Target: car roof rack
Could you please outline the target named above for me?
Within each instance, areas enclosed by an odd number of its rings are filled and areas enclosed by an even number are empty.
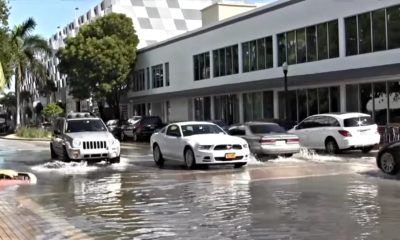
[[[72,113],[68,113],[67,117],[68,119],[75,118],[87,118],[94,117],[91,113],[87,112],[70,112]]]

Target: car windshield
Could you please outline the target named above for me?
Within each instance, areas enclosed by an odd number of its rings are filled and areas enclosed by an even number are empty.
[[[185,125],[181,126],[182,130],[183,136],[188,136],[202,134],[225,134],[225,133],[221,128],[216,125],[212,124],[195,124],[191,125]]]
[[[87,120],[81,119],[79,120],[69,120],[67,123],[67,128],[66,132],[70,133],[79,132],[88,132],[103,131],[107,131],[106,127],[102,121],[98,119],[93,119]]]
[[[367,126],[374,125],[375,123],[371,117],[367,116],[363,116],[361,117],[356,117],[352,118],[344,119],[344,127],[352,127]]]
[[[280,133],[284,133],[286,132],[285,129],[278,125],[272,124],[262,124],[258,125],[251,125],[250,128],[251,132],[255,134],[267,134]]]

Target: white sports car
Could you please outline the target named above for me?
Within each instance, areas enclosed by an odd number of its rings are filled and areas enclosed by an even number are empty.
[[[168,125],[158,132],[152,135],[150,141],[152,151],[155,163],[159,166],[163,166],[165,159],[178,160],[184,162],[189,169],[193,169],[198,165],[225,164],[234,164],[234,168],[239,168],[248,163],[250,153],[247,142],[241,138],[228,135],[218,126],[212,123],[206,122],[181,122]]]

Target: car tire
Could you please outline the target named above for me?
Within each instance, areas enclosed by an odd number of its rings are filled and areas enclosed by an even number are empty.
[[[53,160],[57,158],[57,155],[54,150],[52,144],[50,144],[50,148],[51,158]]]
[[[370,152],[374,147],[375,146],[368,146],[370,147],[365,147],[361,149],[362,153],[365,153],[366,154]]]
[[[195,169],[196,167],[196,162],[194,153],[192,149],[191,148],[187,148],[184,153],[184,158],[186,167],[189,169]]]
[[[331,154],[335,154],[339,153],[339,148],[336,142],[333,138],[329,138],[328,140],[327,138],[325,145],[325,149],[326,153]]]
[[[134,142],[137,142],[139,138],[138,137],[137,133],[135,132],[134,131],[132,138]]]
[[[285,158],[289,158],[293,156],[293,154],[283,154],[284,159]]]
[[[119,157],[112,158],[109,160],[110,164],[113,164],[120,163],[120,156],[117,156]]]
[[[153,158],[156,165],[160,167],[160,168],[164,166],[164,159],[161,152],[160,147],[159,148],[158,144],[155,144],[153,148]]]
[[[70,162],[71,160],[69,157],[66,149],[64,145],[63,155],[63,159],[62,157],[63,162]]]
[[[124,133],[122,131],[120,134],[120,139],[121,141],[125,141],[126,138]]]
[[[241,168],[247,164],[248,163],[236,163],[235,165],[234,163],[234,168]]]
[[[388,152],[384,152],[379,158],[379,164],[380,168],[383,172],[392,175],[396,175],[399,170],[399,162],[392,153]]]

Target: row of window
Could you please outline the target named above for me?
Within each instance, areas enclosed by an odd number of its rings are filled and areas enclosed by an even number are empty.
[[[213,50],[213,63],[214,77],[225,76],[235,74],[239,73],[238,55],[238,45],[235,45],[231,46],[215,50]]]
[[[373,11],[346,18],[345,19],[346,56],[347,56],[391,49],[400,48],[400,5],[386,8]]]
[[[239,122],[239,102],[237,94],[230,94],[228,95],[213,96],[214,105],[214,109],[211,109],[211,97],[204,97],[194,98],[194,114],[195,120],[202,121],[207,120],[211,120],[211,111],[214,110],[214,119],[220,120],[229,125]]]
[[[210,59],[209,52],[205,52],[194,56],[193,58],[194,66],[194,80],[200,80],[210,78]]]
[[[150,74],[150,68],[142,69],[138,70],[133,73],[133,77],[132,90],[136,92],[137,91],[142,91],[147,89],[164,87],[164,83],[166,87],[170,85],[169,70],[169,63],[167,62],[168,63],[160,64],[151,67],[151,77]]]
[[[243,43],[242,44],[243,72],[247,72],[265,69],[273,67],[273,51],[272,36],[263,38]]]

